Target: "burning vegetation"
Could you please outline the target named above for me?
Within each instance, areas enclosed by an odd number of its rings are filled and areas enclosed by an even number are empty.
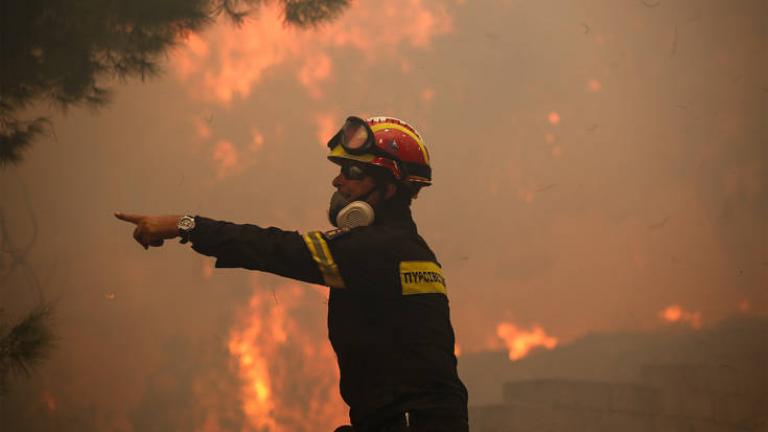
[[[547,334],[541,326],[535,324],[529,330],[519,327],[512,323],[503,322],[498,324],[497,329],[497,335],[503,342],[508,351],[508,356],[511,361],[515,361],[523,358],[528,355],[531,350],[540,347],[550,350],[555,348],[558,343],[558,339]]]
[[[239,314],[238,323],[231,331],[228,343],[228,350],[235,362],[235,369],[241,383],[240,396],[242,407],[249,430],[278,432],[330,430],[346,421],[346,407],[338,395],[338,370],[333,352],[323,332],[317,330],[323,328],[322,323],[300,324],[299,316],[307,313],[308,307],[318,311],[325,308],[318,291],[308,290],[306,286],[292,283],[284,286],[274,293],[261,287],[256,287],[247,307]]]

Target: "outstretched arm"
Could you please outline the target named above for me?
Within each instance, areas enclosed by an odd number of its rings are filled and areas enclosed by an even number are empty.
[[[193,249],[199,253],[217,258],[216,268],[230,268],[237,267],[268,272],[311,283],[324,284],[324,279],[311,253],[301,235],[296,232],[286,231],[274,227],[264,228],[255,225],[231,223],[195,216],[196,226],[191,232],[190,237]],[[162,246],[164,241],[179,236],[178,223],[182,216],[178,215],[155,216],[115,213],[116,218],[136,225],[133,235],[135,240],[145,248]]]

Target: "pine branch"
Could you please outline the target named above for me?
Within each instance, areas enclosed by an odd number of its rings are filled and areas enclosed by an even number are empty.
[[[321,23],[329,21],[339,16],[349,4],[349,0],[284,0],[285,22],[303,28],[316,26]]]
[[[50,125],[50,121],[46,117],[41,117],[31,121],[18,121],[14,119],[6,118],[0,118],[0,169],[7,164],[17,165],[22,159],[23,153],[29,146],[34,139],[45,132]]]
[[[29,312],[27,316],[11,328],[7,333],[0,337],[0,392],[5,389],[5,384],[12,374],[20,374],[29,376],[34,368],[50,354],[55,342],[55,338],[50,328],[53,314],[53,306],[47,303],[42,303]],[[0,322],[0,334],[4,333],[5,324]]]
[[[261,2],[260,0],[218,0],[214,2],[214,15],[224,14],[233,24],[237,26],[241,25],[250,12],[247,6],[245,8],[239,4],[244,3],[253,8],[258,7]]]
[[[20,162],[26,148],[45,131],[46,121],[42,118],[23,121],[17,117],[22,110],[37,102],[46,100],[63,110],[71,106],[83,105],[96,109],[109,103],[110,90],[100,84],[114,78],[125,80],[135,77],[145,80],[160,74],[163,56],[179,43],[180,37],[194,31],[200,31],[223,15],[236,25],[242,24],[249,14],[257,14],[260,7],[266,4],[275,4],[282,9],[284,25],[302,28],[313,27],[338,17],[351,4],[350,0],[132,0],[69,2],[21,1],[10,2],[3,0],[0,16],[0,63],[2,67],[2,84],[0,88],[0,168]]]

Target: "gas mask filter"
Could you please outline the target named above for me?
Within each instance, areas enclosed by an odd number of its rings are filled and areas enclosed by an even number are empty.
[[[364,201],[376,188],[364,195],[354,200],[349,200],[345,198],[337,191],[332,195],[328,212],[330,223],[338,228],[352,228],[371,225],[375,218],[375,212],[371,205]]]

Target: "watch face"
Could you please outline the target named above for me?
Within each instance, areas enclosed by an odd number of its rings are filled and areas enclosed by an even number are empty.
[[[178,223],[178,228],[186,231],[190,230],[195,227],[194,226],[194,219],[190,217],[186,216],[180,219]]]

